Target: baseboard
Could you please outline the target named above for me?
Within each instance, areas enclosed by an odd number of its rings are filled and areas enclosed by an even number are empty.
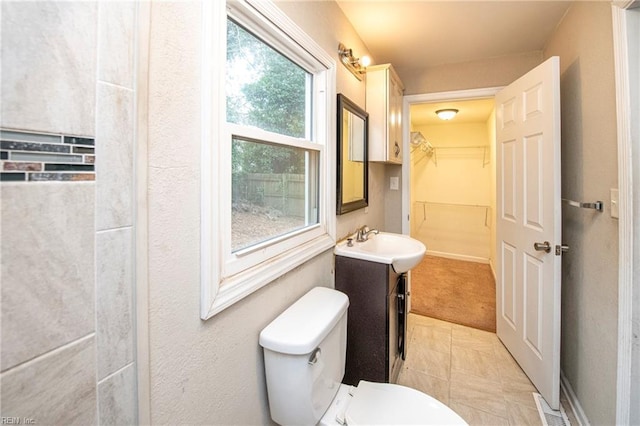
[[[451,253],[427,250],[426,254],[429,255],[439,257],[453,259],[486,264],[490,264],[489,259],[480,257]]]
[[[560,377],[560,385],[561,391],[565,396],[569,403],[569,407],[578,423],[578,426],[591,426],[568,380],[561,370]]]

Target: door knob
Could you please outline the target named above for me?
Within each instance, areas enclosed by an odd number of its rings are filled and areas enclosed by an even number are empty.
[[[561,244],[563,245],[556,245],[555,248],[555,254],[556,256],[560,256],[563,252],[565,252],[569,251],[569,246],[567,245]]]
[[[551,250],[551,246],[549,242],[547,241],[546,241],[542,243],[536,242],[534,244],[534,249],[537,251],[545,251],[543,252],[549,253]]]

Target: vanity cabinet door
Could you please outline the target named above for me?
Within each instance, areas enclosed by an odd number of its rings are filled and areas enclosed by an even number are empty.
[[[367,67],[366,82],[366,109],[369,114],[369,161],[401,164],[403,158],[402,145],[402,111],[403,85],[390,63],[376,66]]]
[[[390,265],[349,258],[336,255],[336,289],[345,293],[349,298],[349,306],[347,316],[347,348],[345,372],[343,383],[355,385],[361,380],[380,382],[396,382],[402,363],[402,358],[398,349],[399,332],[404,333],[404,329],[400,330],[398,319],[399,318],[397,290],[398,276]]]

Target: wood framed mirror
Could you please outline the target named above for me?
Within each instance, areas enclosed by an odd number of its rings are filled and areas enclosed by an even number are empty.
[[[338,215],[360,209],[368,206],[368,113],[342,94],[338,94],[337,101],[337,206],[336,212]]]

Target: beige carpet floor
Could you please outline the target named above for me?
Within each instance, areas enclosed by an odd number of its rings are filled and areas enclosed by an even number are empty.
[[[411,271],[411,312],[483,330],[496,332],[495,282],[489,265],[480,263],[463,261],[431,256],[425,256],[422,262]]]

